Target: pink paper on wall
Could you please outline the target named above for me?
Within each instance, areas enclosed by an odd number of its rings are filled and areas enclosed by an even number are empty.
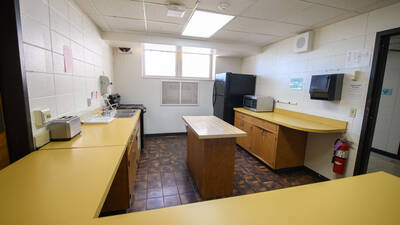
[[[65,72],[70,73],[74,72],[73,71],[72,53],[72,51],[70,47],[68,46],[63,46],[64,60],[64,68]]]

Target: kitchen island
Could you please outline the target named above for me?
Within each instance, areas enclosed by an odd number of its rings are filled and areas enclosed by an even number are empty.
[[[208,199],[231,196],[233,189],[234,167],[234,163],[236,147],[236,137],[240,137],[247,136],[245,132],[233,126],[214,116],[183,116],[183,119],[187,125],[187,163],[202,198],[203,199]]]

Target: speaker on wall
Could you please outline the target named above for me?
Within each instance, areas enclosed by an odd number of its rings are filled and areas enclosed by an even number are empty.
[[[299,35],[295,37],[294,50],[294,52],[298,53],[307,52],[312,50],[312,44],[313,34],[310,30],[310,32],[307,32],[300,34]]]

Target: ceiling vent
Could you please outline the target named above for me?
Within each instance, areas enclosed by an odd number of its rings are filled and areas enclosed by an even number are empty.
[[[119,47],[118,49],[118,53],[121,54],[132,54],[132,52],[133,52],[131,48],[123,47]]]
[[[180,2],[176,1],[170,1],[167,6],[168,10],[167,12],[167,16],[172,17],[181,18],[185,15],[186,9],[185,5]]]
[[[311,50],[312,50],[312,40],[313,34],[310,30],[310,32],[303,33],[295,37],[294,50],[294,52],[298,53],[307,52]]]

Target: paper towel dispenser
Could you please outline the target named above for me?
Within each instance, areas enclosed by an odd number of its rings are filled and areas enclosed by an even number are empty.
[[[309,91],[311,99],[322,100],[339,100],[341,99],[341,95],[343,82],[344,74],[330,74],[326,75],[313,75],[311,79],[311,83]]]

